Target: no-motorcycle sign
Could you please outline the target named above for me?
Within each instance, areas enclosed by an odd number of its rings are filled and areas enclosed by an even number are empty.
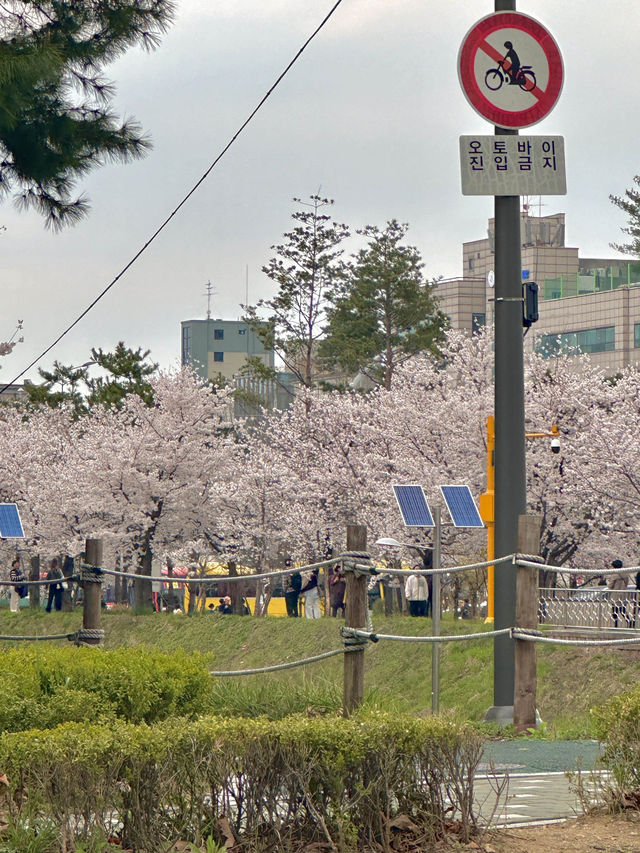
[[[563,80],[563,66],[561,54],[555,40],[542,24],[530,17],[517,12],[498,12],[482,19],[474,25],[464,38],[458,57],[458,68],[461,85],[470,104],[480,115],[500,127],[510,129],[526,127],[536,123],[545,117],[555,105],[561,92]]]

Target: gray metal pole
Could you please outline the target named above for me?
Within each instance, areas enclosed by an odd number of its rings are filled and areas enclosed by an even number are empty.
[[[517,548],[518,517],[526,512],[526,493],[522,300],[520,210],[520,196],[495,197],[495,554],[497,558],[515,552]],[[515,642],[508,637],[498,637],[494,644],[494,706],[488,714],[488,718],[510,721],[513,714],[515,659]],[[496,630],[515,625],[516,575],[511,565],[500,564],[495,567],[494,613]],[[515,0],[495,0],[495,11],[515,11]],[[495,127],[496,135],[517,135],[517,131]]]
[[[432,643],[432,672],[431,685],[432,713],[438,713],[440,709],[440,643]],[[439,636],[441,628],[441,574],[435,573],[432,579],[432,636]],[[441,565],[441,511],[438,506],[432,509],[434,522],[433,547],[433,569],[439,569]]]

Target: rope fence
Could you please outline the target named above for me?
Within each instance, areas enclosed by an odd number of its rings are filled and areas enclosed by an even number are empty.
[[[206,575],[194,577],[180,577],[156,576],[127,572],[85,564],[80,565],[82,569],[90,569],[100,574],[135,580],[141,580],[149,582],[164,583],[193,584],[212,583],[219,579],[231,583],[249,580],[253,581],[285,576],[298,572],[302,572],[334,565],[342,561],[342,556],[328,560],[299,567],[294,567],[281,570],[276,570],[269,572],[244,574],[235,576],[223,575]]]
[[[356,629],[349,627],[342,627],[340,632],[343,637],[348,638],[354,637],[365,638],[373,642],[381,640],[385,640],[415,643],[444,643],[458,641],[465,641],[478,639],[493,638],[498,636],[509,635],[513,629],[507,628],[468,634],[404,636],[402,635],[390,635]]]
[[[278,673],[339,657],[344,660],[344,710],[348,715],[363,701],[364,679],[364,653],[371,645],[383,641],[426,644],[432,647],[432,700],[439,692],[439,646],[457,642],[510,640],[514,642],[516,658],[535,653],[532,644],[540,643],[579,647],[640,647],[640,634],[615,638],[610,636],[587,639],[554,636],[534,629],[538,624],[535,615],[531,618],[516,609],[515,626],[469,633],[440,634],[439,623],[433,621],[434,635],[409,635],[381,634],[374,630],[367,601],[367,591],[371,586],[370,580],[386,575],[406,578],[412,574],[420,576],[450,575],[509,563],[518,574],[518,589],[531,607],[537,592],[537,573],[529,570],[548,570],[565,573],[603,576],[640,571],[640,566],[597,570],[584,570],[547,565],[537,554],[523,553],[535,547],[535,543],[524,538],[518,542],[519,552],[494,559],[455,566],[429,568],[403,569],[376,566],[366,547],[366,529],[358,525],[347,527],[347,550],[338,556],[314,563],[254,574],[210,575],[179,577],[150,575],[102,567],[102,540],[87,540],[85,561],[69,576],[34,580],[0,581],[0,587],[35,587],[79,583],[84,591],[82,628],[69,633],[34,635],[0,635],[0,642],[40,642],[66,640],[81,646],[95,647],[103,644],[104,632],[100,626],[101,586],[107,576],[151,583],[203,586],[220,581],[227,583],[265,581],[338,565],[342,566],[346,579],[346,598],[345,625],[339,629],[343,647],[302,658],[236,670],[209,670],[210,677],[229,678]],[[535,657],[531,657],[533,666],[528,677],[535,691]],[[439,706],[431,705],[436,712]]]
[[[330,651],[302,659],[268,666],[239,670],[213,670],[208,673],[213,677],[238,677],[284,671],[324,660],[368,647],[369,643],[375,643],[386,640],[413,643],[440,644],[493,638],[501,636],[508,636],[513,639],[533,642],[583,647],[597,646],[612,647],[624,645],[640,645],[640,636],[629,638],[592,640],[570,639],[548,636],[535,631],[529,631],[515,627],[466,634],[409,636],[381,634],[373,631],[367,631],[343,626],[339,631],[345,642],[344,648]]]

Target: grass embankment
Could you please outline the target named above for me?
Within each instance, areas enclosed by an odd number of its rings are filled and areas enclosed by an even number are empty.
[[[339,632],[340,620],[324,619],[316,621],[195,614],[190,616],[167,614],[136,615],[128,611],[103,613],[102,624],[105,631],[105,649],[127,646],[149,646],[167,653],[179,648],[206,653],[212,669],[233,670],[269,665],[298,659],[341,647]],[[538,709],[551,734],[562,737],[588,737],[594,735],[588,710],[636,683],[640,674],[640,651],[609,649],[598,650],[546,645],[538,646]],[[340,706],[342,687],[342,658],[338,656],[322,662],[274,674],[218,679],[214,687],[215,700],[221,709],[246,714],[269,713],[276,699],[280,713],[308,708],[320,712]],[[382,641],[366,650],[365,686],[367,703],[384,709],[420,713],[430,709],[431,645]],[[487,708],[492,705],[493,649],[490,639],[448,644],[442,647],[441,678],[441,709],[453,711],[462,718],[480,722]],[[0,609],[0,634],[52,634],[76,630],[81,624],[82,612],[49,614],[24,610],[16,615]],[[406,635],[429,634],[432,621],[398,616],[387,618],[376,613],[373,623],[379,633]],[[468,633],[484,630],[480,620],[452,621],[444,617],[443,633]]]

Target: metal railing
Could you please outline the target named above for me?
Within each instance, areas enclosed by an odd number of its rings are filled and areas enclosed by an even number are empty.
[[[621,629],[640,628],[640,591],[634,589],[618,590],[610,590],[604,586],[573,589],[553,588],[540,588],[539,593],[538,620],[540,624],[556,627],[566,627],[608,629],[623,628]]]

